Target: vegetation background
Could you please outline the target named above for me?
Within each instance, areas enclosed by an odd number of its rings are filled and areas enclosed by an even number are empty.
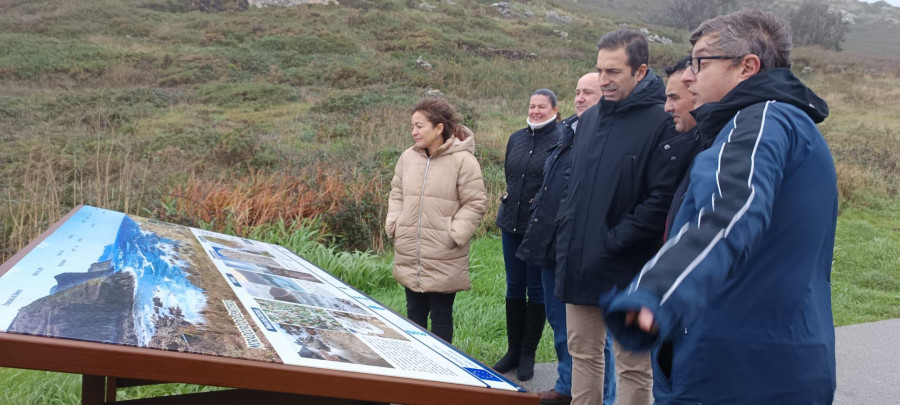
[[[596,42],[603,33],[620,27],[641,28],[673,42],[651,44],[651,66],[658,71],[690,51],[686,21],[677,14],[678,7],[697,6],[688,1],[516,1],[501,9],[487,1],[343,0],[338,4],[313,4],[287,8],[255,8],[240,0],[0,0],[0,260],[5,260],[76,205],[86,204],[281,244],[306,257],[403,314],[403,292],[391,277],[391,247],[381,231],[390,179],[397,156],[410,145],[409,110],[423,96],[443,94],[462,111],[477,140],[477,152],[492,201],[472,250],[473,289],[458,298],[456,346],[489,365],[504,351],[503,291],[505,286],[501,250],[493,220],[503,185],[502,163],[507,135],[524,125],[528,94],[538,87],[552,88],[560,96],[562,115],[572,114],[573,83],[584,73],[594,70]],[[830,104],[832,114],[820,127],[832,149],[838,171],[841,206],[833,270],[833,305],[836,325],[900,317],[900,44],[900,10],[886,5],[834,0],[827,12],[852,14],[840,47],[798,47],[794,54],[794,72]],[[0,368],[0,403],[78,403],[78,376]],[[774,9],[787,18],[805,2],[769,1],[716,1],[700,12],[718,13],[746,5]],[[121,399],[213,388],[175,385],[124,390]],[[554,360],[547,327],[537,360]]]

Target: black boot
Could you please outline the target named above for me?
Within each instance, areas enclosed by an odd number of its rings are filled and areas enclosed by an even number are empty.
[[[534,366],[536,349],[541,338],[546,318],[544,305],[539,303],[529,302],[527,305],[524,330],[522,338],[521,351],[517,373],[517,378],[522,381],[530,380],[534,374]]]
[[[521,346],[526,314],[526,303],[524,300],[506,299],[506,324],[508,345],[508,349],[505,355],[496,363],[491,367],[495,370],[501,373],[506,373],[519,365]]]

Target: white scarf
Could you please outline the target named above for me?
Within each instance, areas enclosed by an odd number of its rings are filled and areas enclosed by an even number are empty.
[[[532,123],[528,117],[526,121],[529,127],[534,131],[535,131],[542,128],[555,121],[558,115],[554,115],[554,116],[547,120],[541,123]]]

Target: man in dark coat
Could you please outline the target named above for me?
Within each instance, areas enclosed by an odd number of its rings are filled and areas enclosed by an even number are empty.
[[[598,43],[597,67],[602,94],[599,104],[584,112],[580,118],[575,138],[569,187],[558,214],[556,296],[566,303],[568,348],[573,360],[572,377],[573,404],[597,404],[602,400],[604,365],[603,351],[606,335],[602,306],[614,290],[624,288],[661,245],[666,216],[675,186],[675,173],[685,170],[686,159],[670,160],[661,150],[662,142],[674,132],[673,120],[664,110],[665,95],[662,79],[647,67],[649,52],[646,37],[638,31],[618,30],[606,34]],[[620,404],[649,404],[651,400],[650,354],[627,351],[615,345],[615,358],[618,375],[617,397]]]
[[[681,80],[681,76],[689,66],[691,59],[691,55],[686,55],[679,61],[665,69],[667,79],[665,111],[673,115],[676,131],[680,134],[662,145],[664,152],[674,157],[692,160],[699,152],[708,148],[714,139],[714,134],[701,138],[696,121],[690,112],[694,109],[692,95]],[[689,181],[685,175],[690,168],[684,173],[677,173],[682,176],[676,178],[676,188],[667,217],[664,238],[671,228],[676,213],[685,196]]]
[[[681,78],[691,91],[700,134],[716,134],[712,147],[696,155],[689,177],[690,184],[666,243],[624,292],[612,299],[606,321],[623,346],[638,349],[655,348],[654,395],[658,404],[832,404],[836,383],[835,356],[830,281],[838,203],[835,170],[830,150],[816,125],[828,116],[828,105],[790,72],[791,36],[784,21],[770,13],[747,10],[707,20],[691,35],[693,62]]]

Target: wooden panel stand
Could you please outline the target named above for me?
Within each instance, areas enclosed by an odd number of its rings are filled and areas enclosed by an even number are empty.
[[[376,405],[389,403],[435,405],[452,404],[537,405],[540,401],[535,394],[490,388],[299,366],[240,359],[49,337],[0,332],[0,367],[7,367],[82,374],[82,405],[122,404],[135,405],[181,404],[216,405],[239,403],[273,405],[288,404],[355,405]],[[233,388],[218,391],[122,401],[116,401],[116,390],[120,388],[163,383],[183,383]],[[78,206],[0,267],[0,277],[43,241],[79,210]]]

